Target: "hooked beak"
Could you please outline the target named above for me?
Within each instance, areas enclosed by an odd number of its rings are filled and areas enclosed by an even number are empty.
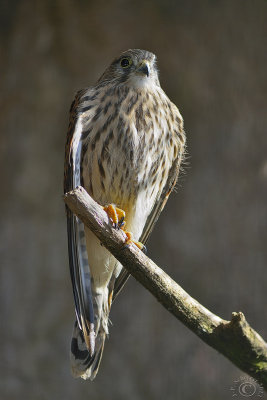
[[[148,61],[144,60],[142,61],[141,61],[137,67],[137,72],[142,75],[146,75],[148,77],[150,73],[150,66]]]

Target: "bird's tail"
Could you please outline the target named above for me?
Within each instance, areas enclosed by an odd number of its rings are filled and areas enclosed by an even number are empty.
[[[72,339],[71,344],[71,352],[70,356],[71,360],[71,365],[72,373],[74,377],[80,377],[84,379],[89,379],[93,380],[97,374],[103,352],[106,334],[103,329],[100,328],[97,335],[95,343],[95,350],[92,356],[87,348],[83,334],[78,325],[77,321],[76,319],[74,326]]]

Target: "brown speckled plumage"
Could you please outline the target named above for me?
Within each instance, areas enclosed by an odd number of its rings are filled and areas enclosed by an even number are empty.
[[[178,177],[179,167],[184,153],[185,141],[182,118],[177,108],[168,98],[160,87],[154,54],[143,50],[128,50],[115,59],[99,80],[95,86],[81,91],[77,95],[71,109],[70,123],[66,147],[65,178],[64,191],[68,191],[78,184],[82,184],[88,192],[98,203],[105,205],[112,203],[126,212],[127,230],[132,232],[136,240],[146,241]],[[71,357],[74,376],[93,379],[97,372],[103,349],[105,336],[108,332],[109,298],[116,295],[126,281],[128,275],[118,262],[100,245],[92,233],[86,229],[67,209],[70,263],[77,319],[74,329]]]

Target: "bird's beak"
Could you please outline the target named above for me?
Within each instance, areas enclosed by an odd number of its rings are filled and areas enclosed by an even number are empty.
[[[139,74],[143,75],[146,75],[148,77],[150,73],[150,65],[148,61],[146,60],[141,61],[138,65],[136,70]]]

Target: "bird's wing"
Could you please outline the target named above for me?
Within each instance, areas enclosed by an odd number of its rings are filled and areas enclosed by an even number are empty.
[[[68,244],[70,273],[71,277],[75,306],[76,315],[79,326],[83,332],[87,346],[93,353],[94,345],[94,312],[91,288],[91,282],[90,269],[88,263],[85,240],[84,227],[83,223],[66,207],[67,221]],[[85,92],[80,90],[77,94],[72,104],[70,112],[70,120],[65,151],[64,186],[64,194],[81,184],[80,177],[80,157],[82,144],[81,139],[83,128],[79,118],[78,108],[81,97]]]
[[[139,239],[141,243],[146,244],[155,224],[167,201],[170,194],[174,188],[179,174],[179,170],[183,155],[183,150],[184,145],[182,142],[180,151],[177,156],[174,160],[169,172],[167,181],[158,199],[155,203],[149,216],[147,220],[142,233]],[[115,282],[114,286],[113,295],[113,300],[114,300],[126,282],[130,275],[127,270],[123,268]],[[177,122],[179,119],[179,125],[178,122],[176,131],[183,135],[183,127],[181,118],[180,113]],[[178,114],[179,113],[178,109],[175,108]]]
[[[148,218],[140,238],[140,242],[145,245],[159,216],[165,205],[168,199],[169,195],[173,189],[177,180],[179,171],[179,164],[180,164],[178,159],[176,159],[173,164],[168,179],[159,199],[155,204]],[[114,286],[113,295],[113,300],[114,300],[126,282],[130,275],[128,271],[123,268],[115,282]]]

